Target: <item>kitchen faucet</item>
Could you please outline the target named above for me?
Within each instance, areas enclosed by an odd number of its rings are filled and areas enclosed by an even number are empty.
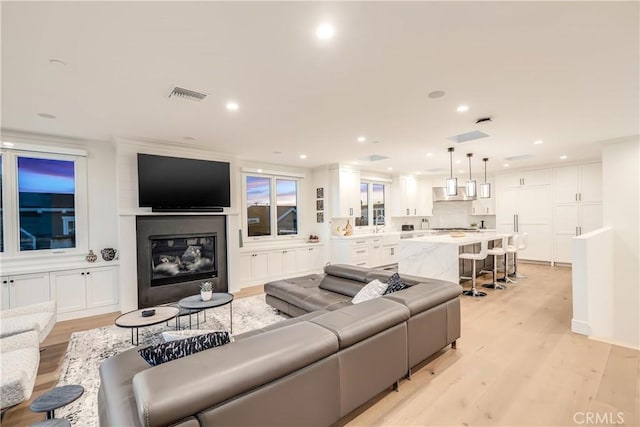
[[[382,223],[383,226],[386,218],[382,215],[380,215],[374,219],[374,224],[375,228],[374,229],[374,233],[378,233],[379,231],[379,225]]]

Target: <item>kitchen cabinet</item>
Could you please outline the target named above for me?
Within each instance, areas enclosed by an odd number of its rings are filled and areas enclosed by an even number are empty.
[[[496,179],[497,183],[496,206],[496,229],[501,232],[525,232],[529,233],[527,249],[518,252],[519,259],[552,262],[552,200],[550,180],[551,173],[549,169],[544,170],[505,175],[499,175]]]
[[[480,184],[484,183],[484,179],[477,181],[478,191],[478,196],[476,200],[472,201],[472,215],[480,216],[481,215],[496,215],[496,209],[495,196],[496,192],[495,181],[493,178],[487,178],[487,182],[491,184],[491,198],[479,198],[479,192]]]
[[[554,262],[572,263],[572,239],[576,236],[592,231],[602,226],[602,183],[601,162],[581,165],[574,165],[553,169],[553,176],[554,222]]]
[[[398,245],[392,245],[390,246],[383,246],[384,263],[383,265],[393,264],[398,262]]]
[[[395,176],[392,185],[392,216],[422,216],[421,196],[422,196],[419,182],[415,176],[405,175]]]
[[[536,186],[547,185],[551,184],[551,169],[539,169],[541,170],[521,171],[513,173],[498,175],[498,186],[501,188],[514,188]]]
[[[306,248],[301,248],[296,250],[296,267],[297,271],[303,272],[308,271],[315,270],[319,269],[323,267],[323,263],[322,258],[323,254],[322,247],[310,247]]]
[[[321,269],[324,262],[323,245],[317,244],[311,247],[307,245],[300,247],[294,245],[285,249],[266,249],[243,253],[239,257],[240,274],[239,279],[241,286],[244,286],[263,283],[280,278],[291,277],[302,272],[311,272]]]
[[[340,168],[330,170],[331,181],[331,209],[333,217],[347,218],[348,217],[360,217],[361,213],[360,186],[360,172],[349,168],[340,167]]]
[[[419,213],[423,216],[433,216],[433,181],[429,178],[422,178],[419,182],[421,193],[421,201]]]
[[[51,300],[49,272],[39,273],[15,275],[1,277],[2,286],[1,297],[1,304],[2,310],[43,302]]]
[[[331,262],[337,264],[347,264],[366,267],[377,267],[391,264],[397,261],[397,243],[391,244],[387,244],[384,236],[380,236],[345,239],[332,239]]]
[[[369,258],[368,265],[372,267],[376,267],[388,264],[385,260],[384,252],[383,247],[383,241],[382,237],[375,237],[370,239],[370,253]]]
[[[119,300],[118,295],[118,289],[117,268],[113,266],[58,271],[50,272],[51,292],[57,302],[57,312],[60,314],[80,311],[89,309],[117,304]]]

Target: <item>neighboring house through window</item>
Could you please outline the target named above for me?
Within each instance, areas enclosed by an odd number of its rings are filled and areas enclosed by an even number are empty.
[[[263,175],[244,174],[244,183],[247,237],[254,238],[269,236],[294,236],[298,234],[298,180],[293,178]]]
[[[385,221],[385,186],[381,183],[362,181],[360,185],[361,216],[355,220],[356,226],[384,225]]]

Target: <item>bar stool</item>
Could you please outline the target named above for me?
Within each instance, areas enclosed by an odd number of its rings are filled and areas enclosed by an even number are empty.
[[[478,291],[476,287],[476,262],[479,260],[484,260],[487,256],[487,249],[488,243],[486,240],[481,242],[480,252],[459,253],[459,258],[472,260],[473,264],[471,281],[472,279],[472,286],[470,290],[463,291],[463,295],[475,297],[483,297],[487,295],[486,292]]]
[[[525,279],[528,277],[525,275],[519,274],[517,270],[517,264],[518,252],[527,248],[528,244],[528,232],[523,232],[518,235],[518,243],[513,245],[517,247],[517,250],[514,255],[514,274],[513,276],[517,279]]]
[[[516,232],[508,241],[507,248],[505,258],[505,270],[507,274],[504,276],[507,278],[513,283],[518,283],[510,279],[510,277],[516,277],[517,273],[517,253],[519,249],[519,243],[520,235]],[[513,255],[512,256],[514,269],[514,273],[512,274],[509,273],[509,254]]]
[[[507,236],[499,238],[493,239],[491,241],[501,241],[501,247],[495,247],[495,246],[487,251],[487,254],[494,257],[493,264],[493,272],[492,270],[493,278],[493,282],[489,284],[484,284],[483,287],[493,289],[505,289],[505,286],[499,283],[497,279],[497,260],[499,256],[506,256],[507,240]],[[506,275],[506,268],[505,270],[505,277]]]

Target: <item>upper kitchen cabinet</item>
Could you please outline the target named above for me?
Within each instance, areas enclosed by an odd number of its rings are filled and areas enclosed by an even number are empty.
[[[472,202],[472,215],[480,216],[481,215],[496,215],[496,209],[495,196],[496,192],[495,181],[492,177],[487,178],[487,180],[491,185],[491,198],[480,198],[479,193],[480,184],[484,183],[484,179],[478,179],[477,182],[478,194],[477,199]]]
[[[433,216],[433,184],[432,179],[424,177],[420,179],[419,184],[421,188],[421,203],[420,203],[422,216]]]
[[[602,167],[601,163],[591,163],[593,164],[578,165],[562,167],[553,169],[553,194],[555,203],[592,202],[602,202]]]
[[[498,183],[498,188],[513,188],[546,185],[551,185],[551,169],[539,169],[541,170],[523,171],[499,176]]]
[[[415,176],[407,175],[402,175],[394,177],[392,185],[392,216],[422,216],[421,197],[421,188],[420,183]]]
[[[351,217],[358,217],[361,215],[360,184],[361,178],[360,171],[344,167],[330,170],[331,193],[332,207],[332,216],[344,218]]]

